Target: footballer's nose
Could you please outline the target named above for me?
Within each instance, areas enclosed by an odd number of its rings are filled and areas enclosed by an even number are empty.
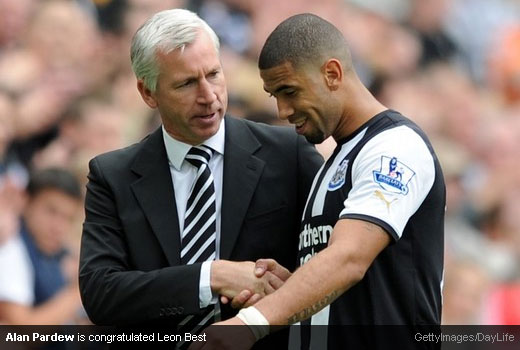
[[[294,114],[294,108],[288,103],[280,99],[277,99],[278,114],[280,119],[285,120],[286,120],[291,116]]]

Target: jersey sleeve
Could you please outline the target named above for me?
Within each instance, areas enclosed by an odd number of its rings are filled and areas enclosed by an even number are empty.
[[[400,126],[380,133],[365,144],[352,164],[352,187],[344,203],[344,208],[340,213],[339,219],[359,219],[375,223],[383,228],[397,241],[402,235],[405,226],[409,219],[417,210],[426,197],[433,185],[435,177],[435,170],[433,157],[421,136],[407,126]]]

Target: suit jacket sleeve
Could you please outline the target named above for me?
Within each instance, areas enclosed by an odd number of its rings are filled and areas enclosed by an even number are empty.
[[[198,289],[200,270],[200,264],[157,268],[146,271],[135,267],[129,255],[125,230],[119,215],[113,186],[108,184],[97,159],[93,159],[89,164],[90,170],[85,203],[86,216],[83,230],[80,259],[80,289],[83,303],[88,314],[92,321],[97,324],[117,325],[145,323],[149,324],[155,321],[168,321],[177,322],[188,314],[199,313]],[[150,251],[149,254],[161,254],[156,251]]]

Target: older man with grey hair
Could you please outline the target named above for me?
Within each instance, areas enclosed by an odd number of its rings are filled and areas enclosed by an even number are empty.
[[[159,112],[163,125],[138,144],[95,157],[90,163],[85,207],[86,211],[81,250],[80,285],[83,303],[93,322],[106,325],[160,325],[177,326],[180,332],[198,332],[207,324],[230,317],[236,313],[229,305],[218,305],[218,295],[231,299],[241,292],[258,297],[271,293],[290,275],[281,265],[291,270],[295,267],[299,223],[313,176],[322,162],[322,158],[304,138],[296,135],[288,128],[268,126],[226,116],[227,90],[219,55],[219,41],[212,29],[194,13],[180,8],[157,13],[139,28],[133,39],[131,51],[132,66],[137,78],[137,87],[145,103]],[[253,261],[259,258],[274,258],[281,264],[261,277],[255,277]],[[287,336],[283,334],[265,341],[272,348],[286,347]]]

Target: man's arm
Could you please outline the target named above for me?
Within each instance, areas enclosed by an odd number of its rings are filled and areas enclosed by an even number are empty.
[[[391,238],[381,227],[365,221],[349,219],[341,219],[337,223],[331,236],[328,247],[316,255],[296,271],[278,290],[262,299],[254,306],[263,316],[271,327],[277,325],[287,325],[307,319],[331,303],[344,292],[360,281],[375,258],[390,243]],[[254,344],[256,335],[252,332],[261,333],[261,326],[247,329],[243,327],[237,328],[230,328],[233,333],[232,337],[227,333],[220,330],[216,327],[211,327],[206,330],[207,337],[206,342],[193,343],[190,349],[234,349],[238,346],[242,349],[248,349]],[[235,317],[215,325],[245,325],[239,317]],[[241,339],[238,344],[236,339]]]
[[[133,324],[181,317],[200,312],[198,292],[201,264],[164,267],[160,269],[138,270],[134,266],[125,231],[123,221],[133,218],[119,218],[114,188],[110,186],[105,178],[96,158],[90,164],[90,171],[85,205],[86,211],[86,218],[83,231],[80,265],[80,284],[83,303],[87,312],[94,323],[101,324]],[[253,289],[263,295],[272,291],[269,280],[277,277],[268,275],[259,279],[254,276],[254,262],[229,262],[217,261],[212,264],[211,278],[213,291],[218,294],[223,294],[232,298],[243,289]],[[149,251],[142,254],[161,254],[156,251]]]
[[[12,302],[0,301],[0,320],[6,323],[16,325],[56,325],[63,324],[75,318],[80,307],[80,299],[78,289],[76,285],[69,285],[61,290],[54,296],[43,304],[35,307]]]
[[[285,325],[294,323],[308,318],[332,302],[343,293],[362,279],[366,271],[377,256],[391,241],[390,236],[379,226],[362,220],[342,219],[336,224],[328,247],[315,256],[292,275],[279,290],[259,301],[255,306],[263,315],[271,325]],[[237,324],[243,324],[235,317],[228,323]]]

